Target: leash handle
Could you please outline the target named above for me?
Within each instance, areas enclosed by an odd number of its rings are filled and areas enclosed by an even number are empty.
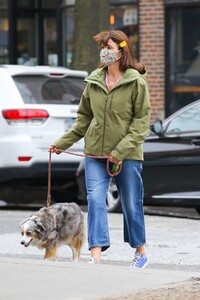
[[[109,176],[112,177],[117,176],[121,171],[122,167],[122,163],[118,166],[118,170],[113,172],[110,172],[110,162],[108,158],[107,160],[106,169]]]
[[[48,184],[47,199],[47,208],[50,208],[51,202],[51,152],[49,152],[49,156],[48,167]]]

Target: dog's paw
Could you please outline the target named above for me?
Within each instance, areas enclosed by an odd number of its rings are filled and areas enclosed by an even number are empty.
[[[49,261],[56,261],[59,260],[55,257],[44,257],[44,260]]]
[[[79,259],[78,256],[77,258],[73,258],[72,257],[71,262],[76,263],[78,263]]]

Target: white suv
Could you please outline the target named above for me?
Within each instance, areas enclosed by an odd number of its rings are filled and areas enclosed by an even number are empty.
[[[84,80],[88,72],[71,70],[61,67],[34,66],[2,65],[0,68],[0,179],[0,204],[14,203],[19,205],[28,202],[36,202],[44,198],[47,189],[48,161],[49,156],[48,147],[68,129],[71,127],[76,117],[78,104],[85,85]],[[77,156],[73,156],[66,154],[57,155],[52,153],[52,192],[60,189],[62,185],[68,184],[68,179],[75,177],[76,169],[81,158]],[[83,140],[73,145],[71,150],[78,152],[82,152],[83,146]]]

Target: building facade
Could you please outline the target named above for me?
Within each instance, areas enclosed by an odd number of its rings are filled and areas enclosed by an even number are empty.
[[[123,30],[129,36],[135,55],[139,61],[146,63],[152,108],[152,119],[158,118],[162,119],[187,104],[200,98],[200,0],[108,0],[110,5],[110,28]],[[13,64],[56,65],[70,67],[73,52],[74,42],[73,38],[74,30],[75,0],[0,0],[0,64],[9,63]]]

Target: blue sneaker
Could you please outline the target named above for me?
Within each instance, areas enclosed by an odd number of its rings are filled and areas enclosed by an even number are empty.
[[[145,268],[148,264],[148,260],[146,256],[136,252],[135,255],[135,256],[130,266],[134,268]]]

